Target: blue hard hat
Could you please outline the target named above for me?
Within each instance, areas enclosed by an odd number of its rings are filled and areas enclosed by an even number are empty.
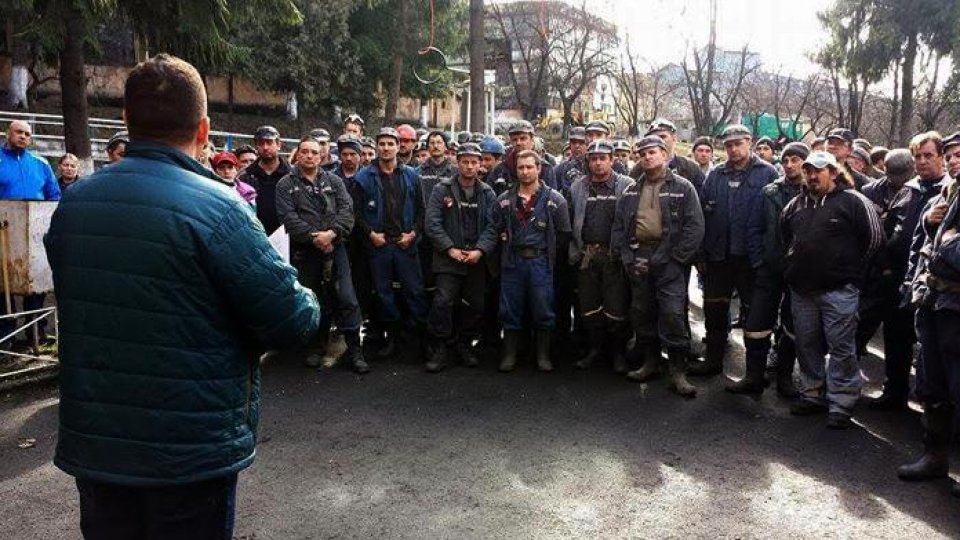
[[[503,143],[496,138],[491,136],[488,136],[481,141],[480,146],[481,153],[486,153],[498,155],[503,155],[505,151]]]

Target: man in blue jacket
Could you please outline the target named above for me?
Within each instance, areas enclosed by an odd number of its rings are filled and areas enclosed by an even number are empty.
[[[427,313],[422,272],[419,264],[417,247],[423,228],[424,201],[421,192],[421,186],[416,169],[398,162],[397,153],[401,137],[396,128],[381,128],[376,140],[380,156],[356,175],[356,227],[368,250],[373,286],[379,301],[381,322],[387,326],[389,342],[377,353],[382,359],[393,354],[401,326],[401,314],[392,283],[398,281],[412,320],[421,330],[426,320]]]
[[[703,253],[705,261],[703,298],[706,332],[706,361],[692,364],[689,371],[691,375],[716,375],[722,372],[730,331],[729,310],[732,294],[736,289],[742,304],[748,308],[752,296],[755,270],[762,262],[762,188],[777,178],[776,169],[752,153],[752,133],[743,125],[736,124],[726,127],[721,136],[729,159],[710,173],[703,185],[701,201],[705,223],[705,234],[703,240]]]
[[[60,199],[61,195],[59,185],[49,164],[45,159],[28,150],[32,140],[31,126],[26,122],[18,120],[11,122],[7,134],[7,141],[0,150],[0,200],[44,200],[55,201]],[[45,294],[31,294],[23,297],[23,311],[39,310],[43,307]],[[0,336],[8,335],[15,329],[15,322],[11,319],[0,319]],[[41,339],[45,339],[46,319],[37,324]],[[6,314],[6,302],[0,302],[0,313]]]
[[[232,538],[237,474],[254,460],[259,407],[259,355],[263,350],[306,342],[318,328],[320,310],[315,296],[296,283],[296,275],[271,246],[251,207],[195,160],[209,133],[204,85],[195,68],[180,59],[162,54],[138,65],[126,80],[124,102],[131,142],[124,159],[74,186],[55,212],[45,242],[60,311],[60,431],[54,464],[76,478],[80,498],[81,528],[85,538]]]

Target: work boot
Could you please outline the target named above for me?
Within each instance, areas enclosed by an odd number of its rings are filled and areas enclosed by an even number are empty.
[[[446,365],[446,345],[441,339],[432,339],[427,342],[426,349],[427,360],[425,367],[426,372],[435,373],[440,372]]]
[[[687,373],[692,376],[703,376],[705,377],[719,375],[723,370],[723,361],[726,354],[727,344],[725,339],[721,341],[708,341],[707,344],[705,357],[704,361],[693,364],[689,366]]]
[[[545,372],[549,372],[553,371],[553,365],[550,357],[551,331],[549,330],[538,330],[536,333],[536,342],[537,352],[536,350],[537,366],[538,370]]]
[[[884,411],[903,411],[909,408],[907,397],[901,393],[885,389],[881,396],[869,402],[868,406],[871,410]]]
[[[769,339],[744,338],[746,349],[746,355],[745,359],[746,367],[745,375],[741,380],[736,382],[731,381],[725,386],[728,392],[736,394],[762,394],[765,386],[765,381],[764,377],[768,350],[770,345]]]
[[[828,406],[824,403],[807,399],[802,399],[790,406],[790,414],[796,416],[812,416],[828,413]]]
[[[668,357],[670,377],[670,389],[679,395],[686,398],[694,398],[697,394],[697,388],[687,381],[686,375],[687,367],[687,350],[668,350]]]
[[[590,348],[586,355],[576,362],[576,366],[578,369],[585,370],[589,368],[595,360],[599,358],[602,354],[604,342],[604,338],[606,334],[603,329],[592,329],[590,332]]]
[[[949,460],[948,456],[950,443],[952,436],[953,407],[945,403],[934,405],[926,405],[923,418],[924,422],[924,453],[916,462],[900,466],[897,471],[898,476],[901,480],[912,481],[919,481],[947,477],[949,470]]]
[[[777,360],[776,365],[776,385],[778,395],[785,398],[794,398],[799,397],[800,393],[794,382],[793,373],[796,360],[795,345],[793,339],[784,334],[779,338],[776,349]]]
[[[514,330],[504,330],[502,357],[499,369],[502,372],[509,372],[513,370],[516,364],[519,341],[519,332]]]
[[[344,339],[347,347],[344,354],[344,358],[355,372],[359,374],[364,374],[369,372],[370,368],[363,355],[359,331],[353,331],[351,332],[344,332]]]
[[[627,378],[639,382],[647,382],[659,376],[660,372],[659,367],[662,358],[660,344],[648,344],[640,346],[643,356],[643,365],[638,369],[630,372],[626,374]]]
[[[382,346],[377,353],[377,357],[382,360],[388,359],[394,355],[397,350],[397,342],[399,338],[400,328],[399,323],[393,322],[388,324],[388,328],[386,332],[386,336]]]
[[[311,368],[316,368],[320,367],[323,362],[323,357],[320,353],[312,352],[305,357],[304,362],[305,366]]]
[[[460,357],[463,364],[467,367],[473,368],[479,366],[479,358],[472,344],[473,339],[461,337],[457,341],[455,345],[457,353]]]

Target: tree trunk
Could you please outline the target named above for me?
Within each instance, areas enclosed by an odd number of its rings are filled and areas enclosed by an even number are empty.
[[[407,12],[409,11],[408,0],[399,0],[397,3],[398,11],[397,15],[400,25],[394,37],[393,53],[389,75],[389,80],[384,115],[384,126],[391,126],[396,123],[397,113],[399,102],[407,43],[406,35],[409,29]]]
[[[12,65],[8,87],[8,105],[11,110],[15,110],[21,107],[29,112],[29,103],[27,93],[30,83],[30,74],[27,66],[30,59],[29,43],[14,36],[13,21],[7,21],[6,32],[9,47],[12,51]]]
[[[917,32],[912,32],[907,38],[907,42],[904,50],[903,65],[901,76],[899,131],[897,138],[898,146],[906,146],[911,135],[912,121],[914,104],[913,100],[914,70],[917,51]]]
[[[65,32],[63,46],[60,52],[60,75],[65,147],[66,152],[75,154],[81,162],[81,172],[86,175],[93,170],[90,135],[88,131],[89,113],[86,90],[85,61],[82,36],[80,32]],[[65,27],[69,28],[76,20],[80,20],[84,17],[73,4],[69,4],[65,17]]]
[[[235,92],[235,79],[233,74],[228,76],[228,121],[230,125],[231,129],[235,129],[233,124],[234,118]]]
[[[470,21],[469,44],[470,66],[471,114],[470,122],[472,131],[486,133],[486,102],[484,88],[485,48],[484,27],[484,0],[470,0]]]
[[[899,83],[901,66],[900,61],[895,61],[893,85],[893,94],[891,104],[890,124],[888,128],[887,145],[894,148],[898,132],[897,128],[898,124],[900,102],[899,93],[900,92]]]

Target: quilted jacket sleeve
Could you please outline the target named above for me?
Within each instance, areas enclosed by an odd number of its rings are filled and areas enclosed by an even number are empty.
[[[225,299],[239,327],[246,329],[266,348],[283,348],[299,343],[306,343],[319,327],[320,307],[313,292],[301,286],[297,281],[296,271],[284,261],[271,245],[251,210],[238,204],[227,213],[214,230],[208,242],[207,261],[213,284]]]

